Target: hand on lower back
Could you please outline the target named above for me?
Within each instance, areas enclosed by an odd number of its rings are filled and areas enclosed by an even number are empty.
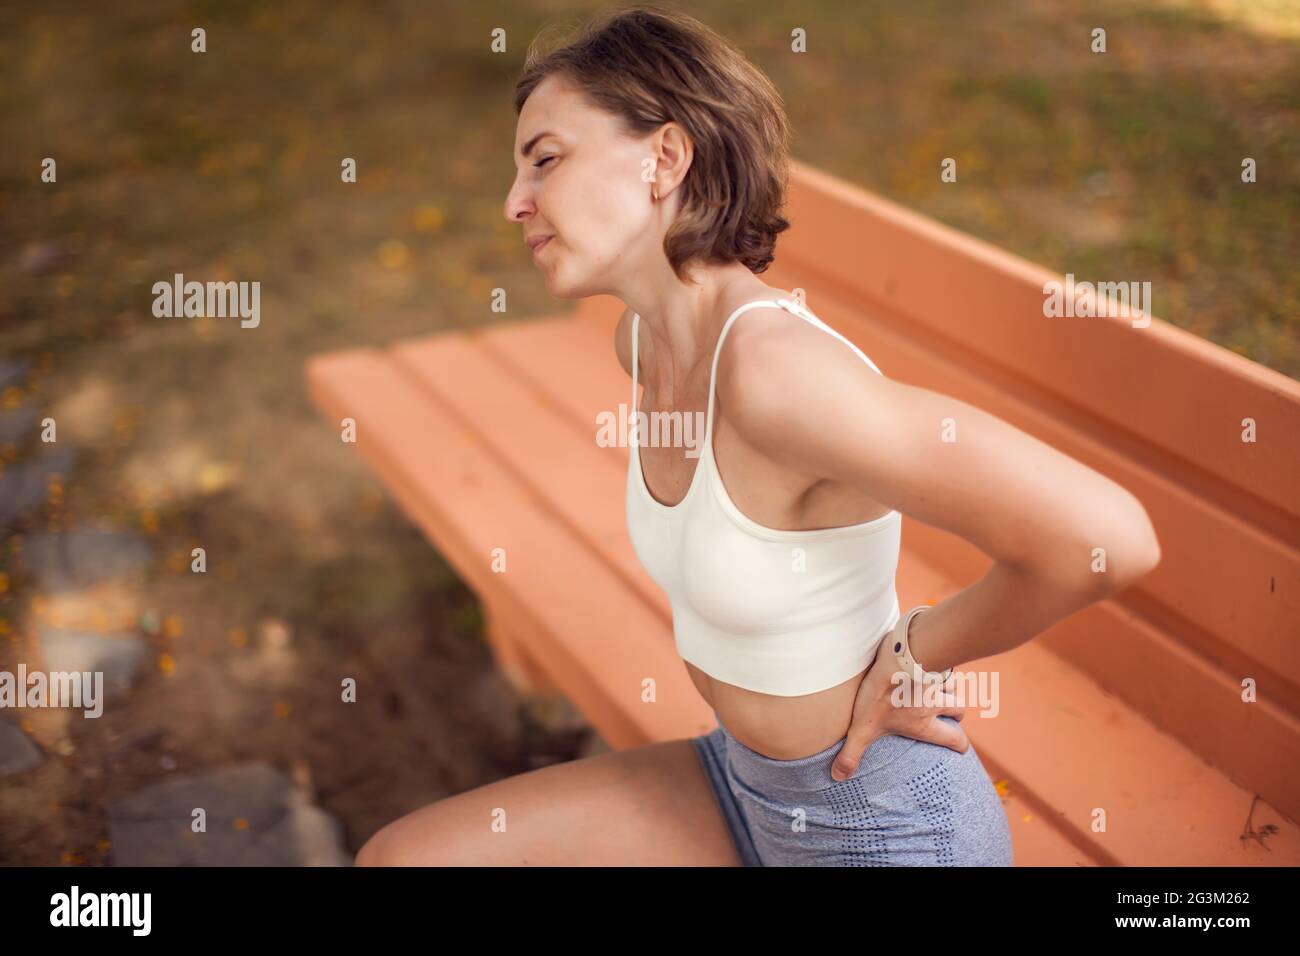
[[[943,686],[932,691],[928,697],[922,697],[923,688],[897,669],[897,664],[885,640],[878,644],[875,659],[864,675],[855,699],[853,713],[845,741],[832,766],[832,778],[838,781],[846,779],[854,773],[870,745],[881,736],[892,734],[946,746],[962,754],[969,748],[969,740],[963,728],[939,719],[944,715],[961,721],[965,710],[957,706],[952,691],[955,684],[955,673]]]

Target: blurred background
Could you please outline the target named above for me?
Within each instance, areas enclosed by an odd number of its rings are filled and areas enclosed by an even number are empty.
[[[378,827],[433,800],[510,775],[604,747],[563,701],[519,699],[493,668],[476,600],[307,401],[301,370],[309,354],[491,323],[490,289],[508,289],[511,319],[572,309],[551,299],[502,203],[514,176],[512,87],[529,43],[546,24],[574,25],[602,4],[566,2],[209,2],[0,4],[0,430],[0,668],[103,669],[113,701],[99,720],[52,709],[0,713],[0,863],[50,865],[196,859],[148,825],[152,807],[217,805],[232,792],[265,794],[267,818],[234,821],[274,862],[345,862]],[[679,4],[731,40],[771,77],[786,99],[798,158],[1061,273],[1149,278],[1157,316],[1282,373],[1300,378],[1300,0],[1028,0],[1000,3],[800,0],[744,3]],[[154,318],[152,285],[180,272],[188,279],[261,281],[261,326],[241,329],[238,320]],[[962,188],[944,188],[935,169],[947,156],[957,158]],[[339,708],[339,680],[351,676],[362,690],[355,704]],[[1254,157],[1262,189],[1240,183],[1241,158]],[[191,547],[206,548],[207,574],[190,574]],[[357,183],[340,182],[341,158],[357,159]],[[1093,27],[1107,29],[1107,53],[1089,52]],[[807,30],[808,53],[789,52],[794,27]],[[46,415],[57,422],[57,444],[38,438]],[[41,182],[43,158],[57,159],[57,182]],[[206,53],[190,52],[193,28],[206,30]],[[506,30],[507,52],[490,52],[493,29]],[[283,837],[282,806],[292,805],[294,838]]]

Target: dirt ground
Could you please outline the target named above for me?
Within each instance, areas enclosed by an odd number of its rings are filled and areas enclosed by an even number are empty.
[[[521,701],[491,667],[478,603],[307,402],[302,362],[316,352],[492,323],[490,290],[509,289],[511,318],[556,311],[501,206],[513,175],[511,87],[527,44],[544,23],[572,21],[598,5],[538,1],[444,7],[413,2],[334,6],[213,2],[11,8],[0,44],[0,117],[8,142],[0,173],[0,358],[30,362],[31,374],[0,396],[5,411],[34,406],[57,421],[59,443],[78,454],[39,507],[0,531],[0,669],[35,653],[42,624],[108,609],[147,643],[146,664],[126,703],[89,722],[39,712],[21,715],[46,758],[38,768],[0,780],[0,864],[109,864],[107,803],[163,777],[258,758],[287,771],[342,823],[351,852],[382,824],[431,800],[600,747],[587,726],[560,702]],[[1154,279],[1157,315],[1292,376],[1300,375],[1296,220],[1300,222],[1300,36],[1287,16],[1247,17],[1234,2],[1102,2],[1087,16],[1065,0],[993,5],[924,2],[866,5],[818,2],[689,6],[767,69],[788,102],[798,157],[1055,269]],[[128,531],[148,540],[154,563],[137,579],[70,596],[46,593],[21,558],[25,539],[81,526]],[[262,324],[241,329],[236,320],[154,318],[151,285],[179,273],[196,280],[260,280]],[[1082,40],[1095,17],[1106,21],[1112,52],[1099,64]],[[35,453],[29,443],[0,446],[0,464],[12,472]],[[963,188],[944,190],[936,171],[941,157],[957,157]],[[811,55],[794,60],[788,52],[791,24],[808,29]],[[1258,190],[1239,184],[1241,156],[1259,158]],[[357,678],[357,704],[339,707],[339,680]],[[488,52],[494,27],[508,30],[508,54]],[[188,572],[193,546],[207,551],[208,573]],[[341,158],[357,159],[357,183],[340,182]],[[207,29],[207,53],[190,51],[193,27]],[[43,158],[57,159],[57,182],[39,181]]]

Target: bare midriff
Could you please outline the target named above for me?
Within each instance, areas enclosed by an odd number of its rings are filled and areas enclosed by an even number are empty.
[[[734,737],[751,749],[772,759],[791,760],[811,755],[826,749],[844,737],[851,721],[854,701],[865,671],[842,683],[822,691],[798,697],[785,697],[755,692],[716,680],[688,662],[684,662],[693,683]]]

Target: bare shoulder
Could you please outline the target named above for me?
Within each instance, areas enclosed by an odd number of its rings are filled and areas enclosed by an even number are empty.
[[[716,376],[716,395],[732,424],[745,436],[765,445],[763,431],[798,424],[805,415],[817,411],[803,403],[814,392],[833,392],[851,404],[872,401],[888,381],[870,366],[847,342],[817,326],[778,307],[754,308],[733,322],[719,355]]]

